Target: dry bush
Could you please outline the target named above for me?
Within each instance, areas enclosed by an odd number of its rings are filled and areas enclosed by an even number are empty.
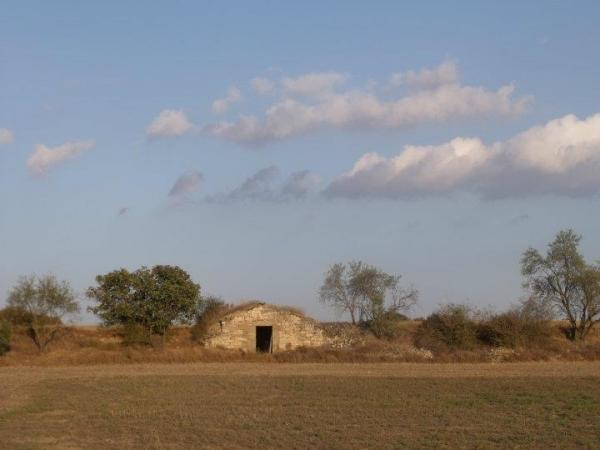
[[[10,324],[14,333],[21,332],[31,340],[36,346],[38,352],[47,349],[50,343],[54,347],[58,341],[65,337],[68,333],[68,329],[59,317],[42,314],[35,314],[20,307],[10,306],[0,310],[0,322],[5,322]]]
[[[515,348],[520,347],[534,348],[547,347],[552,344],[552,323],[553,313],[548,306],[534,297],[531,297],[503,313],[489,315],[480,322],[478,337],[482,343],[489,346]]]
[[[403,328],[402,325],[409,319],[406,315],[393,311],[386,311],[371,320],[363,322],[362,325],[374,334],[377,338],[391,340],[397,338],[402,332]]]
[[[490,346],[516,348],[517,347],[543,347],[548,345],[551,339],[552,331],[549,321],[534,320],[522,315],[519,311],[510,311],[501,314],[495,315],[480,324],[478,328],[478,338],[482,343]]]
[[[144,327],[140,325],[136,324],[125,324],[121,329],[122,343],[125,345],[152,345],[152,336],[150,332]]]
[[[207,337],[208,330],[213,323],[226,313],[232,310],[232,307],[219,298],[215,297],[208,297],[202,300],[202,306],[196,317],[195,322],[191,329],[191,334],[192,340],[199,343],[203,343]]]
[[[478,327],[473,315],[472,309],[465,305],[450,304],[442,307],[428,317],[421,323],[416,332],[415,338],[415,342],[418,347],[423,347],[438,353],[450,350],[472,350],[476,348],[478,344],[478,340],[477,331]]]
[[[29,326],[35,320],[51,325],[62,325],[62,321],[58,317],[54,317],[42,314],[38,314],[36,315],[22,308],[16,307],[6,307],[0,310],[0,321],[8,322],[14,326],[21,327]]]
[[[192,328],[185,326],[175,327],[170,330],[164,348],[155,348],[150,345],[123,345],[123,330],[119,327],[89,326],[69,327],[61,338],[53,343],[52,352],[39,353],[23,328],[13,327],[11,351],[0,358],[0,366],[32,365],[43,366],[106,364],[212,362],[238,362],[242,361],[272,363],[287,362],[320,363],[341,362],[350,363],[403,362],[440,362],[445,363],[468,362],[501,362],[563,360],[568,361],[600,360],[600,329],[594,331],[585,342],[572,342],[564,338],[559,331],[561,323],[553,322],[549,325],[551,333],[548,344],[542,346],[529,344],[513,348],[493,347],[479,343],[470,349],[452,348],[435,340],[437,346],[414,345],[415,336],[422,332],[422,325],[415,321],[402,322],[401,336],[392,340],[375,338],[368,330],[350,324],[340,323],[322,324],[327,336],[340,336],[329,345],[317,348],[304,348],[268,354],[223,349],[205,348],[192,340]]]
[[[0,321],[0,357],[9,352],[11,347],[11,339],[12,331],[10,323],[4,321]]]

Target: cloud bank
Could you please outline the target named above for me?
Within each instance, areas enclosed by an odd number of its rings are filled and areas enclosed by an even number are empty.
[[[78,141],[76,142],[68,142],[62,145],[53,148],[40,144],[35,146],[34,151],[28,159],[26,164],[30,172],[36,175],[42,175],[48,172],[50,169],[78,156],[84,151],[93,148],[95,144],[93,141]]]
[[[192,125],[185,114],[182,110],[172,110],[168,109],[162,111],[151,123],[146,130],[146,135],[150,138],[168,137],[179,136],[184,134],[192,129]]]
[[[334,72],[312,73],[293,78],[285,78],[280,82],[279,97],[265,112],[263,116],[245,115],[234,121],[222,121],[205,126],[203,131],[211,136],[253,146],[265,144],[323,128],[400,129],[430,123],[436,123],[483,116],[515,116],[523,113],[531,102],[531,97],[514,97],[514,85],[506,85],[494,90],[473,86],[462,85],[459,81],[458,70],[453,62],[446,62],[436,68],[393,75],[390,84],[395,87],[406,85],[409,91],[399,94],[384,96],[368,88],[339,90],[346,80],[344,75]]]
[[[436,195],[445,195],[460,191],[472,192],[488,198],[552,194],[572,196],[593,194],[600,191],[600,113],[580,120],[575,115],[568,115],[539,126],[531,128],[509,140],[488,145],[476,138],[459,137],[440,145],[430,146],[407,146],[396,156],[387,158],[377,153],[367,153],[358,160],[350,171],[338,177],[325,189],[325,194],[332,197],[360,197],[411,198]]]
[[[14,136],[11,130],[4,128],[0,128],[0,145],[8,145],[14,142]]]

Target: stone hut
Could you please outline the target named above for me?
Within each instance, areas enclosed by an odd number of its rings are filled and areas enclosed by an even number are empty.
[[[208,347],[234,349],[240,349],[250,352],[275,352],[294,349],[300,347],[316,347],[327,343],[327,338],[318,322],[305,316],[295,309],[271,305],[261,302],[251,302],[226,310],[213,321],[209,326],[206,334],[205,343]]]

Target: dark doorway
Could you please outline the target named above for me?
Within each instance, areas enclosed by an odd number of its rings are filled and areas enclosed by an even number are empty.
[[[268,353],[272,352],[272,326],[256,326],[256,351],[259,352],[268,352]]]

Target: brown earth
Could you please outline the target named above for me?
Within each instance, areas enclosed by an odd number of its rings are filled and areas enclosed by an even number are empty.
[[[176,449],[209,448],[597,448],[600,434],[600,362],[539,362],[535,363],[473,364],[424,364],[404,363],[322,364],[206,363],[184,364],[143,364],[60,367],[0,367],[0,448],[14,449],[141,448]]]

